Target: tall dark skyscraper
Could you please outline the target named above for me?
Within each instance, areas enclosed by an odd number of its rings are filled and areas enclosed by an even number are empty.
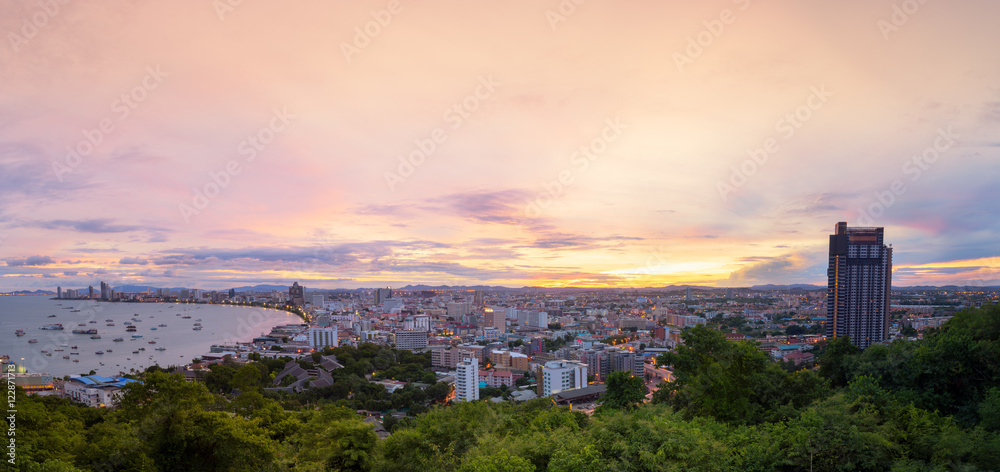
[[[846,222],[839,222],[835,228],[835,234],[830,236],[827,307],[827,337],[849,336],[853,344],[863,349],[870,345],[887,339],[892,265],[892,248],[883,244],[884,227],[848,227]]]

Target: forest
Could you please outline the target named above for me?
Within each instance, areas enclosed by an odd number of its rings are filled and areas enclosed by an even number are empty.
[[[674,369],[675,381],[661,386],[647,403],[642,380],[618,374],[608,379],[608,393],[592,416],[540,399],[522,403],[477,402],[442,405],[445,397],[432,398],[426,387],[416,409],[403,421],[393,421],[390,437],[382,440],[355,410],[360,406],[379,408],[392,404],[392,397],[365,390],[364,373],[380,372],[419,383],[423,361],[366,347],[379,361],[378,365],[359,350],[341,350],[337,357],[346,365],[337,381],[345,383],[346,391],[278,396],[263,391],[272,368],[259,362],[197,382],[186,382],[180,375],[154,370],[142,374],[143,383],[127,386],[118,409],[88,409],[58,398],[28,396],[18,391],[17,460],[13,470],[38,471],[112,470],[181,471],[554,471],[953,471],[997,470],[1000,459],[1000,306],[961,311],[938,330],[925,330],[922,340],[877,345],[860,352],[843,337],[823,345],[816,367],[791,371],[748,342],[729,342],[717,331],[701,326],[683,332],[684,345],[656,360]]]

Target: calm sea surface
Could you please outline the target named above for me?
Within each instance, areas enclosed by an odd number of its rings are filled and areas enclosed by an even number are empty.
[[[208,353],[212,344],[246,342],[278,325],[301,323],[301,318],[281,310],[230,306],[165,303],[108,303],[83,300],[54,300],[39,296],[0,296],[0,354],[9,355],[12,362],[22,365],[30,372],[44,372],[57,376],[86,374],[93,369],[99,374],[109,376],[128,372],[132,369],[141,370],[151,365],[169,366],[187,364],[194,358]],[[72,334],[72,329],[98,329],[101,339],[93,339],[87,334]],[[61,323],[65,329],[61,331],[38,329],[43,325]],[[136,332],[125,332],[128,324],[138,327]],[[23,329],[27,334],[19,337],[14,334],[16,329]],[[192,329],[198,321],[204,328],[198,332]],[[119,337],[125,339],[119,343],[113,340]],[[131,321],[134,316],[141,322]],[[38,343],[28,343],[35,338]]]

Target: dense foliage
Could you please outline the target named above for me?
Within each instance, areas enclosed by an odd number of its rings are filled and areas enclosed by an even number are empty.
[[[518,404],[479,402],[434,407],[414,417],[392,421],[392,435],[383,440],[343,400],[296,401],[310,407],[290,410],[255,386],[268,366],[240,368],[222,389],[236,387],[237,395],[158,371],[146,373],[142,385],[129,386],[118,410],[90,410],[61,399],[26,396],[18,392],[18,470],[243,470],[308,471],[331,470],[388,471],[646,471],[675,470],[714,471],[894,471],[995,470],[1000,462],[1000,389],[999,379],[1000,308],[995,307],[963,312],[921,341],[872,347],[861,353],[839,338],[825,346],[817,370],[787,372],[751,344],[727,342],[719,333],[697,327],[685,333],[686,346],[659,360],[673,368],[677,379],[656,391],[654,403],[637,404],[641,386],[626,376],[609,377],[609,395],[592,417],[554,404],[546,398]],[[346,381],[359,373],[345,367]],[[393,365],[376,366],[372,370],[390,371]]]

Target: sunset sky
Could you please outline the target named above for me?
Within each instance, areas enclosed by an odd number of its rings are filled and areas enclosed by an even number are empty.
[[[261,283],[300,284],[318,288],[458,284],[643,287],[682,284],[725,286],[825,282],[828,237],[836,222],[881,227],[895,249],[893,286],[1000,283],[1000,2],[990,1],[654,1],[301,1],[103,2],[3,0],[0,10],[0,290],[135,284],[216,289]]]

